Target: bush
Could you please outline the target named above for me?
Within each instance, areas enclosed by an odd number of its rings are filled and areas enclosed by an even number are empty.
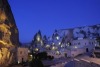
[[[30,67],[44,67],[44,66],[41,60],[37,59],[34,59],[34,60],[30,62]]]
[[[35,56],[38,58],[42,60],[45,59],[47,59],[47,53],[46,52],[42,52],[40,53],[39,53]]]
[[[54,58],[54,56],[50,56],[49,54],[48,58],[49,60],[53,60]]]

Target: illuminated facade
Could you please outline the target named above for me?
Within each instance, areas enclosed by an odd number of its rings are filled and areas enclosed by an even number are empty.
[[[26,62],[28,59],[28,48],[19,47],[17,50],[17,62],[19,63]]]

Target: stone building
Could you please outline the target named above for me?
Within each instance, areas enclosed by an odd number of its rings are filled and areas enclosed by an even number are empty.
[[[93,52],[95,48],[95,40],[93,39],[80,39],[78,40],[74,40],[71,42],[72,46],[70,46],[70,48],[68,52],[67,53],[68,57],[72,57],[73,55],[73,57],[78,55],[81,54],[85,53],[88,52],[86,53]]]
[[[17,62],[19,63],[26,62],[28,59],[28,48],[20,47],[18,47],[17,52]]]

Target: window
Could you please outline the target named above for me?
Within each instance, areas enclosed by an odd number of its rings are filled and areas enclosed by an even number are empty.
[[[85,44],[86,46],[86,43]]]
[[[93,45],[93,42],[92,43]]]
[[[80,45],[80,42],[77,44]]]
[[[22,51],[20,51],[20,54],[22,54]]]

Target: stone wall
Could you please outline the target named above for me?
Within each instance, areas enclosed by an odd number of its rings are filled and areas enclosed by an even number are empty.
[[[14,60],[15,56],[13,56],[17,54],[16,53],[15,46],[16,48],[19,44],[19,35],[17,27],[15,23],[15,21],[11,10],[10,6],[8,2],[8,0],[0,0],[0,65],[3,65],[1,66],[0,67],[8,66],[7,65],[12,63],[13,61],[14,63],[15,58]]]
[[[15,55],[13,50],[11,50],[8,48],[1,48],[0,51],[0,67],[9,66],[7,65],[14,63],[12,62],[16,62],[15,58],[14,54]],[[11,48],[12,48],[12,47],[11,46]],[[14,49],[15,49],[15,48],[14,47]]]

